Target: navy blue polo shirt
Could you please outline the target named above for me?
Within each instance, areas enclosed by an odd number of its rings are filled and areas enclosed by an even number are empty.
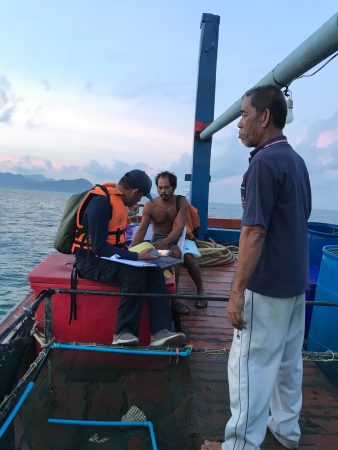
[[[303,159],[293,149],[289,144],[285,136],[279,136],[268,141],[251,152],[249,167],[243,178],[241,190],[244,209],[242,221],[242,226],[262,225],[266,231],[266,237],[261,257],[247,287],[252,291],[268,296],[284,298],[299,295],[305,292],[308,284],[308,255],[307,222],[311,212],[311,190],[308,172]]]

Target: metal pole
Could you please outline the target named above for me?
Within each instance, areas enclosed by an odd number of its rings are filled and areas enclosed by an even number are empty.
[[[146,350],[137,349],[115,348],[117,347],[112,348],[110,347],[82,345],[62,343],[54,343],[52,348],[59,349],[63,349],[85,351],[111,353],[128,354],[148,356],[150,355],[155,356],[177,356],[186,357],[191,356],[191,348],[185,348],[185,350],[177,350],[173,351],[165,350],[154,350],[144,349]]]
[[[284,87],[290,85],[292,81],[302,75],[338,50],[338,13],[336,13],[325,23],[281,62],[270,72],[258,82],[254,86],[270,84],[276,85],[278,87]],[[240,116],[240,112],[242,97],[228,109],[211,124],[200,133],[200,139],[205,140]]]
[[[191,181],[191,203],[198,209],[201,221],[200,228],[200,238],[204,240],[207,229],[209,188],[210,174],[211,140],[202,142],[199,138],[199,132],[214,120],[214,115],[216,73],[218,42],[219,24],[220,20],[219,16],[210,14],[203,14],[201,24],[201,32],[199,64],[196,99],[195,124],[194,131],[193,159]]]
[[[45,309],[45,321],[44,328],[45,340],[46,344],[48,344],[52,341],[53,337],[52,318],[52,297],[53,296],[49,295],[45,299],[45,305],[44,303]]]
[[[166,298],[173,299],[171,298],[197,300],[203,297],[203,299],[213,301],[228,301],[228,297],[216,296],[211,295],[185,294],[173,294],[151,293],[126,293],[118,291],[106,291],[90,290],[76,289],[58,288],[54,288],[55,293],[77,294],[94,295],[99,295],[104,296],[109,295],[117,297],[123,296],[128,297],[157,298],[157,297]]]
[[[17,403],[0,429],[0,438],[1,438],[7,429],[10,424],[13,420],[27,397],[34,386],[34,382],[29,382],[23,393],[19,399]]]
[[[154,428],[153,423],[149,421],[137,422],[108,421],[83,420],[65,419],[49,418],[47,423],[57,424],[81,426],[103,426],[126,427],[147,427],[149,430],[152,447],[153,450],[157,450],[158,449],[155,437]]]

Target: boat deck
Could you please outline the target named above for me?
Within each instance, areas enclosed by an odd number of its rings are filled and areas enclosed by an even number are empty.
[[[338,450],[338,362],[320,362],[312,360],[304,360],[303,403],[300,422],[301,422],[302,435],[300,449],[312,450],[322,448],[329,450]],[[192,300],[181,300],[190,307],[191,311],[189,315],[181,315],[180,319],[182,330],[186,335],[189,343],[196,350],[203,350],[207,353],[212,351],[225,349],[225,352],[230,348],[233,330],[226,317],[226,302],[211,301],[206,309],[196,308]],[[235,268],[235,262],[226,266],[206,267],[201,267],[206,295],[228,297]],[[190,294],[195,293],[194,285],[186,271],[182,268],[178,291],[179,293]],[[272,449],[276,450],[285,448],[274,439],[272,435],[268,432],[265,440],[262,449]],[[225,424],[230,414],[229,401],[224,406],[224,417],[218,417]],[[222,440],[222,436],[210,436],[205,437],[216,440]],[[223,369],[226,373],[226,363]],[[212,414],[212,404],[210,411]]]
[[[225,424],[230,416],[227,373],[227,363],[233,330],[226,317],[226,301],[209,301],[208,307],[203,309],[195,307],[194,300],[180,300],[190,306],[190,315],[179,315],[180,325],[193,349],[192,357],[186,358],[163,358],[147,360],[150,357],[133,357],[125,363],[120,357],[102,353],[93,353],[53,350],[48,360],[39,373],[35,388],[15,422],[15,430],[24,430],[21,439],[26,442],[34,437],[31,432],[32,411],[45,441],[49,444],[33,445],[27,448],[41,449],[45,448],[71,450],[75,448],[88,449],[95,445],[89,441],[102,433],[95,429],[70,428],[61,446],[60,441],[61,437],[58,426],[46,426],[49,417],[60,417],[95,420],[99,418],[116,420],[133,404],[138,405],[154,423],[160,450],[198,450],[204,439],[221,440]],[[338,361],[325,362],[306,359],[304,363],[303,406],[300,419],[302,434],[300,449],[315,450],[323,447],[327,450],[338,450]],[[201,267],[206,295],[228,298],[235,267],[233,263],[223,266]],[[143,442],[147,437],[132,433],[125,439],[122,435],[104,430],[104,438],[107,444],[101,443],[102,448],[110,448],[112,440],[119,443],[117,449],[135,450],[141,448],[150,448],[148,444],[136,446],[135,439]],[[177,292],[184,294],[195,294],[194,284],[183,267]],[[268,431],[261,450],[279,450],[283,449]],[[16,314],[12,314],[5,320],[6,326],[33,300],[32,296],[23,300],[17,307]],[[36,407],[44,397],[44,409]],[[18,446],[9,448],[22,448],[19,440]],[[76,411],[71,407],[77,403]],[[63,402],[64,397],[72,400]]]

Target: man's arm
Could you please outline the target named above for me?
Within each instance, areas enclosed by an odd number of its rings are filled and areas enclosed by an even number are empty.
[[[266,233],[265,227],[258,225],[253,226],[243,226],[240,237],[239,246],[238,264],[233,281],[227,311],[228,318],[234,328],[241,330],[246,327],[246,323],[243,321],[242,314],[244,303],[244,292],[248,284],[262,254]]]
[[[188,203],[185,197],[180,197],[180,208],[174,221],[172,230],[166,238],[154,244],[155,248],[159,249],[164,248],[169,245],[177,242],[181,235],[184,227],[186,223],[188,211]]]
[[[149,225],[151,221],[151,216],[152,202],[148,201],[145,205],[143,209],[141,222],[139,227],[134,236],[130,245],[130,247],[131,247],[140,243],[143,242],[145,236]]]
[[[91,242],[93,252],[100,257],[104,256],[109,257],[116,254],[125,259],[138,260],[138,254],[134,252],[130,252],[120,247],[114,246],[107,243],[108,231],[108,224],[112,213],[110,204],[108,200],[105,196],[100,196],[99,195],[91,199],[84,213],[85,226],[88,230]]]

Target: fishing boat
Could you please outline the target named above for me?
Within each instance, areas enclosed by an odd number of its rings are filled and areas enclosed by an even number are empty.
[[[28,276],[32,291],[15,306],[0,322],[0,449],[30,450],[123,449],[198,450],[205,439],[222,440],[225,424],[230,414],[226,365],[233,334],[233,330],[226,317],[226,305],[236,264],[235,253],[231,247],[227,251],[232,257],[201,267],[208,303],[207,309],[195,308],[192,282],[183,268],[178,286],[169,278],[167,299],[179,298],[191,307],[190,315],[173,315],[174,326],[186,334],[188,344],[183,348],[150,349],[146,299],[140,327],[140,347],[133,349],[111,347],[111,343],[120,293],[119,288],[79,279],[76,288],[70,284],[74,256],[54,252],[33,269]],[[200,235],[204,243],[212,239],[219,251],[224,252],[224,243],[239,243],[240,220],[208,218],[208,204],[212,134],[236,119],[240,112],[240,99],[214,121],[215,82],[219,23],[219,16],[203,14],[201,24],[201,38],[197,90],[192,174],[185,176],[191,183],[191,201],[199,210],[201,221]],[[304,348],[303,406],[300,420],[302,432],[300,448],[334,450],[338,449],[338,356],[337,339],[333,336],[331,351]],[[271,83],[286,87],[296,78],[338,50],[338,14],[336,14],[257,84]],[[335,259],[334,244],[338,230],[337,225],[315,224],[309,242],[314,245],[317,260],[316,279],[317,283],[323,245],[331,263]],[[325,311],[323,328],[331,329],[338,289],[328,289],[325,297],[318,300],[315,281],[309,288],[313,310],[309,322],[323,320],[319,310]],[[282,448],[268,432],[262,448],[278,450]],[[311,332],[311,325],[308,334],[316,341],[322,337]]]

